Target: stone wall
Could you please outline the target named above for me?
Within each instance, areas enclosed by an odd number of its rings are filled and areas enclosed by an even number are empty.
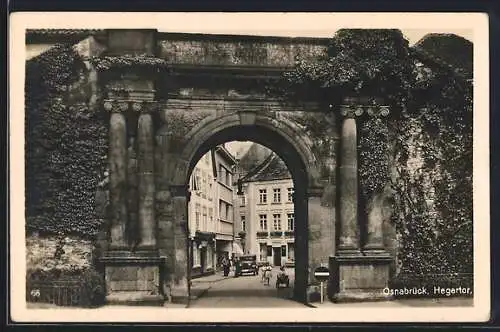
[[[53,258],[58,245],[59,240],[57,236],[45,236],[31,235],[26,238],[26,263],[27,271],[34,270],[43,270],[48,271],[54,269],[62,270],[79,269],[84,269],[90,267],[92,263],[92,258],[93,244],[91,241],[82,239],[78,237],[65,237],[63,243],[62,249],[64,251],[59,259]]]
[[[231,66],[246,66],[251,67],[255,66],[266,67],[289,67],[293,65],[296,57],[307,59],[312,59],[318,56],[323,55],[326,50],[326,45],[325,40],[318,39],[304,40],[297,40],[285,38],[273,41],[269,41],[264,38],[258,40],[245,38],[241,38],[234,36],[222,40],[216,36],[204,35],[197,38],[190,36],[189,40],[166,34],[161,37],[163,40],[158,41],[159,56],[165,59],[172,64],[208,65]]]

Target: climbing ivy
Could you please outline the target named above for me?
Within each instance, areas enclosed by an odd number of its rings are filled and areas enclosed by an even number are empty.
[[[332,39],[326,53],[314,61],[297,59],[294,69],[285,73],[280,81],[267,91],[284,99],[297,100],[312,97],[324,105],[339,105],[346,96],[383,98],[385,104],[391,106],[391,114],[389,118],[366,117],[359,119],[359,139],[358,144],[361,193],[368,200],[374,195],[382,193],[389,185],[393,193],[392,223],[396,229],[399,245],[397,258],[400,274],[421,280],[422,276],[436,277],[464,275],[470,276],[472,272],[472,105],[471,83],[449,69],[427,60],[425,64],[420,63],[419,53],[411,48],[399,30],[369,29],[339,30]]]
[[[137,55],[109,56],[92,57],[90,60],[98,71],[104,71],[112,69],[125,68],[140,68],[144,69],[147,68],[155,70],[166,69],[168,68],[168,64],[166,60],[143,54]]]
[[[88,79],[88,70],[79,55],[68,45],[59,45],[28,61],[26,65],[26,150],[26,227],[28,232],[36,231],[41,234],[76,234],[88,237],[94,235],[98,230],[102,221],[95,214],[95,202],[96,188],[104,171],[107,149],[106,125],[103,115],[89,107]]]
[[[361,125],[359,136],[359,174],[361,185],[361,190],[366,197],[371,197],[377,193],[381,193],[388,182],[389,178],[389,159],[388,153],[389,135],[386,120],[379,117],[372,117]]]

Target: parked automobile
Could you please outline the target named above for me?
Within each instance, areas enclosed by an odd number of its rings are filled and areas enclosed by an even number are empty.
[[[258,275],[258,268],[256,260],[256,255],[245,255],[239,257],[240,261],[240,264],[239,275],[247,274],[250,273],[254,275]]]

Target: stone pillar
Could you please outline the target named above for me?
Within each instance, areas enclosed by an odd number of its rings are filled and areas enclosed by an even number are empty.
[[[341,162],[339,177],[340,193],[340,221],[339,250],[358,252],[360,248],[359,236],[358,213],[358,179],[357,146],[357,132],[355,116],[360,115],[363,111],[347,107],[341,108],[341,114],[345,117],[342,123],[340,156]]]
[[[154,137],[152,116],[147,109],[142,111],[138,118],[137,131],[138,153],[138,171],[139,193],[139,211],[138,215],[140,239],[137,247],[141,250],[149,250],[156,249],[156,231],[155,208],[154,155]],[[140,106],[136,106],[138,109]]]
[[[358,211],[358,182],[356,122],[354,117],[361,116],[364,112],[363,107],[372,108],[362,105],[346,105],[341,108],[341,113],[345,118],[342,126],[341,141],[341,147],[340,186],[339,190],[340,198],[340,228],[339,245],[335,254],[330,261],[330,270],[332,274],[332,300],[338,302],[386,300],[391,297],[384,293],[384,288],[388,286],[389,274],[389,265],[392,259],[382,249],[382,254],[375,255],[370,251],[364,251],[367,246],[363,246],[363,253],[360,248],[360,234],[358,222],[358,213],[365,213],[365,211]],[[378,247],[384,243],[379,240],[383,239],[381,219],[372,214],[366,229],[372,232],[368,237],[368,244]]]
[[[172,302],[179,303],[188,303],[190,291],[189,286],[190,274],[189,276],[190,270],[188,267],[189,250],[188,229],[187,206],[189,193],[186,185],[170,186],[173,204],[174,222],[174,269],[172,277],[173,281],[171,293],[172,298]]]
[[[110,177],[110,192],[111,214],[110,245],[110,250],[124,250],[128,249],[126,232],[126,228],[128,216],[127,205],[127,140],[126,119],[123,113],[128,107],[126,102],[113,103],[109,102],[104,104],[104,108],[111,112],[109,128],[109,155]]]
[[[308,290],[310,283],[310,274],[312,274],[309,264],[309,223],[313,222],[308,218],[309,212],[307,189],[304,185],[304,181],[299,181],[295,186],[295,192],[293,196],[295,211],[295,266],[304,268],[295,269],[294,298],[298,301],[307,303],[308,299]]]
[[[110,176],[113,211],[110,245],[121,249],[106,251],[100,259],[105,268],[106,298],[108,304],[118,304],[163,305],[164,299],[161,267],[165,265],[165,259],[152,249],[156,247],[156,222],[153,208],[155,191],[153,175],[154,152],[153,129],[150,111],[156,108],[155,101],[154,79],[155,71],[132,65],[107,68],[114,74],[101,76],[110,79],[103,82],[106,88],[105,93],[104,108],[112,112],[110,127]],[[155,30],[118,30],[107,30],[107,54],[121,58],[145,54],[154,58],[156,47]],[[128,136],[136,136],[138,167],[128,167],[127,142]],[[139,207],[138,218],[134,218],[135,209],[127,205],[127,196],[133,205]],[[139,197],[134,200],[135,181],[137,177]],[[131,145],[131,153],[135,150]],[[129,170],[131,176],[126,176]],[[129,224],[126,228],[127,220]],[[132,236],[136,234],[140,237]]]

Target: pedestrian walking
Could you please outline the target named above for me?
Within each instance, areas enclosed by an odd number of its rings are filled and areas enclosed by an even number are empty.
[[[234,262],[235,271],[235,275],[233,276],[238,277],[240,274],[241,266],[240,261],[238,257],[235,257]]]
[[[224,276],[228,276],[230,271],[230,262],[229,260],[225,255],[222,261],[223,270]]]

